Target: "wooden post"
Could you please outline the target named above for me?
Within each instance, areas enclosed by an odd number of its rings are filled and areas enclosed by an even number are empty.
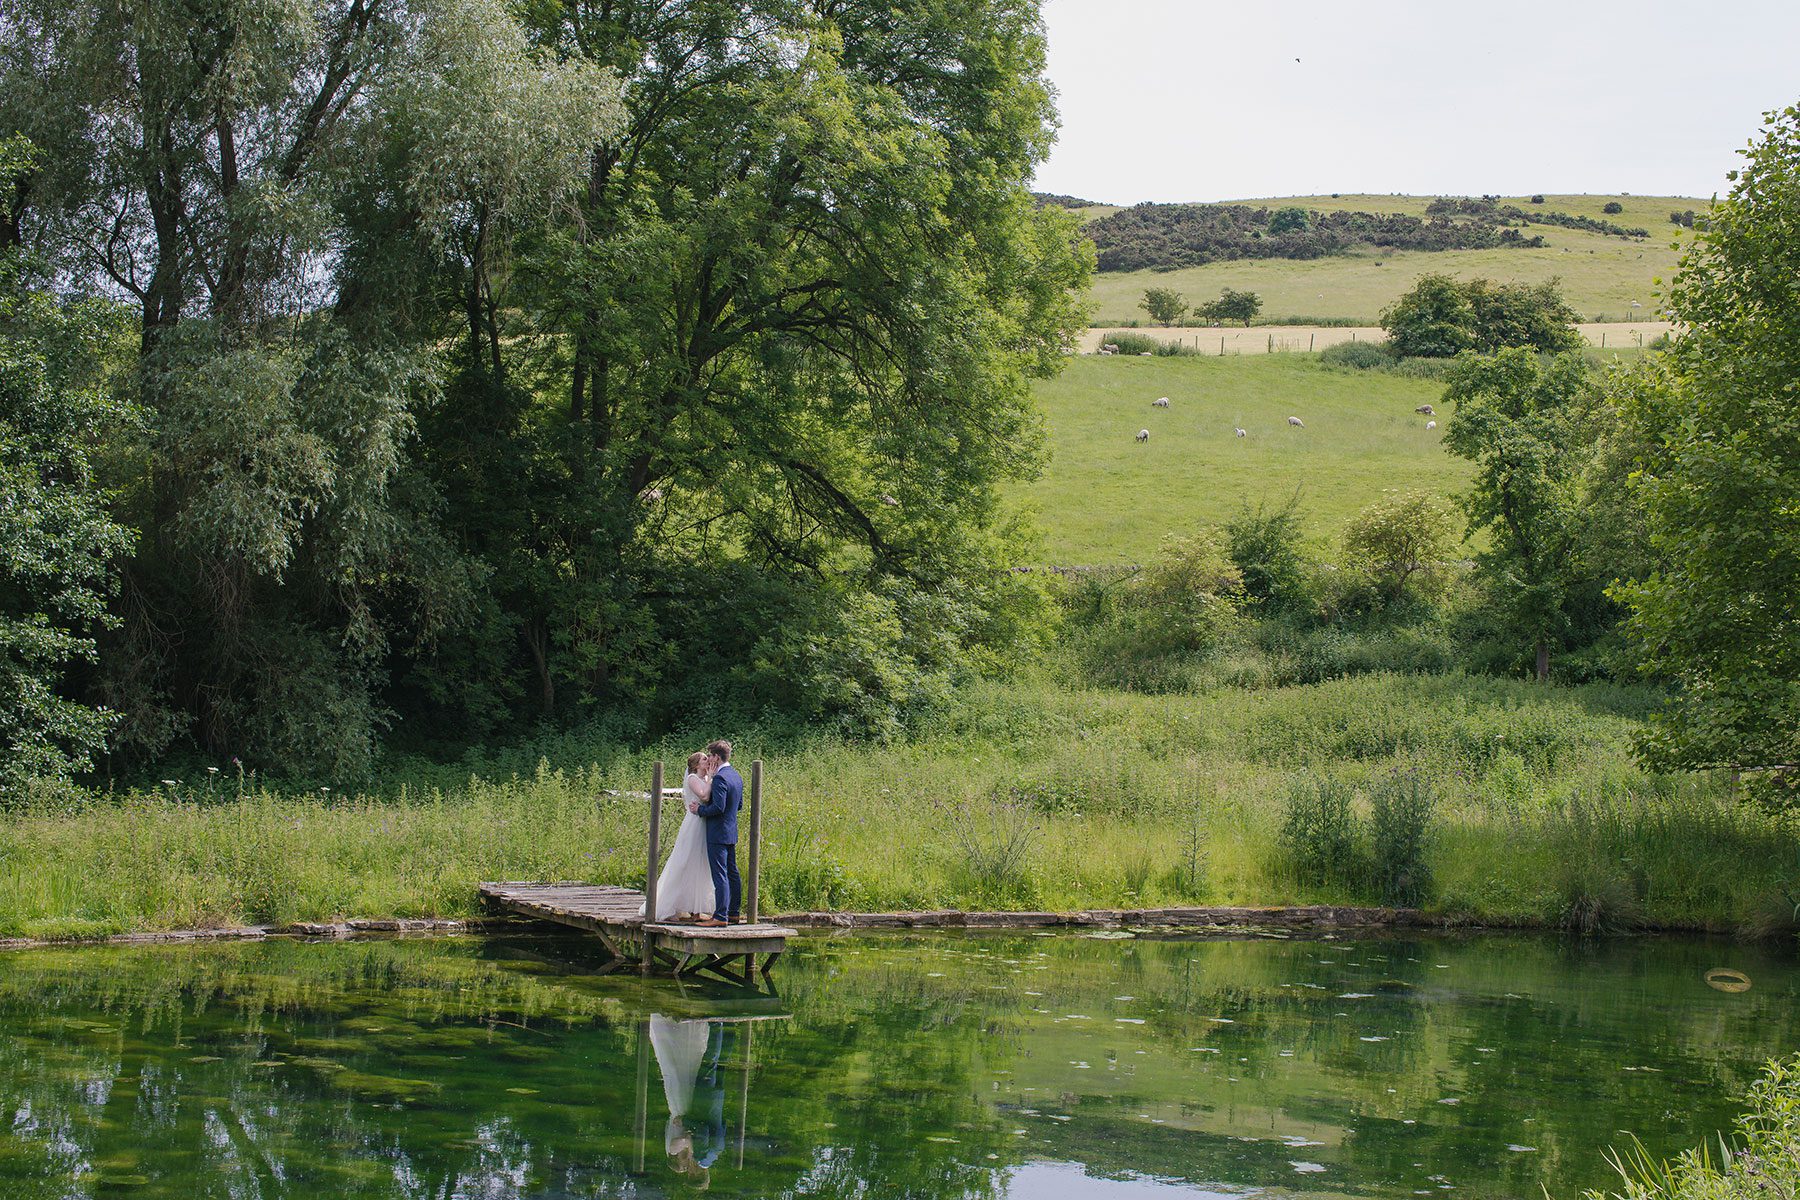
[[[1316,340],[1316,333],[1309,334],[1309,353],[1314,351]]]
[[[646,879],[645,888],[645,925],[656,921],[656,908],[660,859],[660,826],[664,764],[659,760],[653,764],[650,798]],[[645,972],[649,972],[653,959],[653,936],[645,929],[642,934],[642,967]]]
[[[634,1172],[640,1175],[645,1171],[645,1144],[647,1117],[648,1066],[650,1049],[649,1020],[642,1020],[638,1023],[637,1038],[637,1061],[635,1122],[634,1127]]]
[[[760,867],[760,832],[763,761],[759,759],[751,762],[750,801],[750,826],[748,872],[746,895],[745,919],[748,924],[757,924],[759,919]],[[746,965],[746,975],[747,979],[751,969]]]

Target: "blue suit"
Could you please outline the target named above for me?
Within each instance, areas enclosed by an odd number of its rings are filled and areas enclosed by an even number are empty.
[[[737,815],[742,803],[742,779],[735,769],[727,762],[714,774],[709,799],[695,811],[705,822],[708,857],[715,893],[714,919],[725,920],[736,917],[740,911],[741,881],[735,858],[735,846],[737,839]]]

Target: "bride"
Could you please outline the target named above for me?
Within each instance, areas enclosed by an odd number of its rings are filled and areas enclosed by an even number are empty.
[[[714,766],[708,754],[697,752],[689,756],[682,796],[685,814],[668,858],[659,877],[655,921],[681,920],[711,914],[717,904],[707,852],[705,821],[693,811],[709,799]]]

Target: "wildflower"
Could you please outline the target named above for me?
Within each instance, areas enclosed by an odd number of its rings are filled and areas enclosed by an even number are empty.
[[[215,775],[219,772],[219,768],[215,766],[207,766],[206,771],[210,774]]]
[[[162,784],[170,788],[177,786],[179,781],[172,779],[162,779]]]

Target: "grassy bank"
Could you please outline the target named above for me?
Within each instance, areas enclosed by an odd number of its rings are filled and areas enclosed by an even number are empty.
[[[1419,771],[1436,795],[1427,856],[1435,881],[1427,907],[1465,917],[1625,927],[1638,923],[1767,932],[1791,926],[1798,864],[1790,828],[1729,801],[1709,780],[1653,780],[1631,764],[1628,738],[1648,696],[1616,687],[1553,689],[1461,676],[1368,676],[1312,686],[1160,697],[1064,690],[1034,682],[979,687],[907,744],[879,747],[816,739],[780,746],[743,738],[739,758],[764,757],[770,784],[764,879],[769,908],[1073,907],[1205,903],[1355,902],[1376,899],[1371,880],[1349,867],[1330,880],[1300,878],[1281,832],[1296,782],[1321,775],[1363,789],[1396,768]],[[360,916],[455,916],[474,912],[474,883],[488,878],[570,878],[635,884],[642,879],[643,800],[605,793],[643,787],[652,758],[677,759],[697,737],[638,751],[561,739],[531,768],[532,748],[456,782],[422,769],[380,797],[280,793],[246,785],[181,781],[148,794],[98,798],[71,811],[18,816],[0,827],[0,936],[97,935],[121,931]],[[1366,796],[1358,793],[1355,855],[1367,853]]]

